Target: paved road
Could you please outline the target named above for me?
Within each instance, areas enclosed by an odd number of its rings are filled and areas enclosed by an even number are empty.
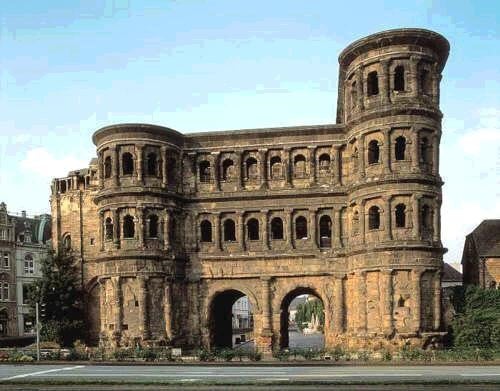
[[[13,381],[78,381],[93,382],[98,381],[135,383],[140,382],[173,382],[185,384],[193,384],[199,382],[243,384],[248,383],[259,383],[317,382],[321,383],[332,382],[410,382],[420,383],[441,381],[460,382],[500,382],[500,366],[402,366],[398,367],[382,366],[222,366],[203,365],[198,366],[179,366],[99,365],[0,365],[0,382]]]

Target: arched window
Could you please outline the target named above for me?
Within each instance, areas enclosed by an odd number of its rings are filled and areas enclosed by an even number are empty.
[[[421,209],[421,225],[423,230],[426,231],[430,231],[432,226],[431,217],[431,210],[429,206],[427,205],[423,205]]]
[[[283,239],[283,222],[281,218],[277,217],[276,217],[271,220],[271,239],[275,240],[276,239]]]
[[[147,156],[146,162],[147,166],[147,175],[154,176],[158,175],[157,174],[157,157],[155,153],[149,153]]]
[[[375,206],[371,206],[369,210],[369,216],[368,228],[371,230],[379,229],[380,227],[380,211],[379,207]]]
[[[159,220],[157,215],[152,214],[152,215],[149,216],[149,231],[148,229],[149,237],[152,238],[157,238],[158,236],[158,224]]]
[[[331,161],[330,157],[328,154],[324,153],[325,154],[321,154],[319,158],[319,172],[324,175],[329,173],[330,169],[330,165]]]
[[[235,169],[233,160],[229,159],[227,159],[223,161],[222,170],[222,180],[227,181],[231,181],[235,176]]]
[[[359,214],[358,210],[356,210],[353,212],[352,219],[352,230],[354,234],[357,234],[359,231]]]
[[[167,181],[168,185],[175,185],[176,183],[176,177],[177,169],[176,165],[177,163],[175,158],[168,158],[167,161]]]
[[[259,223],[257,219],[253,218],[252,218],[247,221],[247,236],[249,240],[259,240]]]
[[[376,95],[379,93],[378,80],[378,75],[376,71],[371,71],[373,72],[368,73],[367,82],[367,92],[368,96],[371,96]]]
[[[231,219],[226,219],[224,222],[224,241],[227,242],[232,242],[236,241],[235,226],[235,222]]]
[[[354,82],[351,84],[350,95],[350,101],[351,99],[350,105],[352,111],[356,106],[357,104],[357,86],[356,82]]]
[[[177,230],[178,229],[177,224],[177,219],[173,216],[172,216],[169,222],[169,232],[168,230],[169,238],[171,243],[175,243],[177,240],[178,235]]]
[[[304,156],[300,154],[294,157],[294,177],[298,178],[302,178],[306,176],[306,160]]]
[[[258,163],[256,159],[252,157],[249,157],[246,161],[246,177],[249,179],[257,179],[259,175],[258,170]]]
[[[295,219],[295,231],[296,239],[307,239],[307,234],[308,236],[307,229],[307,221],[305,217],[301,216],[300,216]]]
[[[68,234],[64,236],[63,241],[63,250],[66,252],[70,251],[72,247],[71,237],[72,236]]]
[[[278,156],[273,156],[270,160],[271,174],[271,178],[273,179],[282,178],[282,167],[281,158]]]
[[[66,183],[65,181],[61,181],[60,184],[60,191],[61,193],[65,193],[66,191]]]
[[[199,164],[199,172],[200,182],[205,183],[209,183],[211,180],[211,171],[210,162],[206,161],[201,161]]]
[[[403,160],[405,159],[406,141],[405,137],[401,136],[400,136],[396,138],[395,149],[395,159],[398,160]]]
[[[430,140],[426,137],[422,137],[420,141],[420,162],[425,165],[429,164],[431,160],[430,155],[431,157],[431,149],[429,141]]]
[[[112,163],[111,158],[112,157],[108,156],[104,159],[104,178],[109,178],[111,177],[112,167]]]
[[[431,90],[431,81],[430,72],[426,69],[421,69],[419,73],[419,89],[421,93],[426,95],[430,94]]]
[[[134,163],[132,154],[128,152],[124,152],[122,156],[122,169],[123,175],[132,175],[133,173],[134,167]]]
[[[368,163],[370,164],[374,164],[379,162],[380,148],[377,140],[371,140],[368,145]]]
[[[489,289],[496,289],[497,285],[496,281],[490,281],[489,285]]]
[[[395,217],[396,227],[400,228],[404,228],[406,225],[406,206],[403,204],[397,204],[395,210]]]
[[[34,272],[34,262],[33,258],[31,254],[27,254],[25,257],[24,262],[24,273],[29,274],[33,274]]]
[[[107,217],[105,221],[105,239],[108,240],[112,240],[113,238],[113,223],[111,218],[109,217]]]
[[[331,247],[331,243],[332,225],[331,219],[328,215],[324,215],[320,218],[319,222],[320,238],[320,247]]]
[[[394,74],[394,90],[397,91],[404,91],[405,89],[405,81],[404,68],[402,65],[398,65],[395,69]]]
[[[212,225],[210,221],[208,220],[203,220],[200,225],[201,237],[201,242],[212,242]]]
[[[134,238],[135,232],[135,228],[134,219],[131,215],[127,215],[124,217],[123,226],[123,237],[126,238]]]

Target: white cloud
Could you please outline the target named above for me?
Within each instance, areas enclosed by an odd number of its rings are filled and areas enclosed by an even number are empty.
[[[70,155],[60,156],[55,156],[45,148],[39,147],[41,148],[35,148],[28,151],[25,158],[20,163],[22,169],[30,173],[33,173],[46,178],[62,177],[67,175],[68,171],[84,168],[88,166],[88,161],[76,158]]]
[[[472,155],[476,155],[484,151],[484,148],[495,148],[500,151],[500,109],[494,108],[487,108],[479,111],[478,127],[467,132],[459,139],[459,145],[466,154]]]

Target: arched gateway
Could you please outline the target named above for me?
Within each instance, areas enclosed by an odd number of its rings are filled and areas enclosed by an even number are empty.
[[[323,303],[325,346],[378,347],[409,342],[423,345],[441,335],[441,311],[440,284],[443,248],[440,237],[441,178],[439,174],[439,150],[442,114],[439,109],[439,84],[450,46],[444,37],[431,31],[418,29],[401,29],[381,32],[354,42],[341,53],[337,118],[336,124],[185,134],[158,125],[124,124],[104,127],[93,134],[98,156],[87,167],[52,182],[53,245],[59,251],[75,255],[87,294],[88,341],[108,346],[123,346],[165,344],[183,347],[229,346],[229,308],[240,295],[247,295],[252,306],[255,344],[262,351],[287,346],[288,307],[292,298],[301,293],[315,294]]]

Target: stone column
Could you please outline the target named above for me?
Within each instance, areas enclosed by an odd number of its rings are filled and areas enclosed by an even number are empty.
[[[366,333],[367,327],[367,315],[366,296],[367,292],[366,287],[366,271],[357,271],[356,274],[358,282],[358,286],[357,288],[358,292],[357,296],[358,322],[358,333],[362,334]]]
[[[105,232],[104,221],[104,211],[99,211],[99,227],[100,247],[100,251],[104,251],[104,244],[105,240],[104,236]]]
[[[143,151],[144,145],[142,144],[136,144],[137,164],[137,179],[138,183],[143,183]]]
[[[390,132],[390,128],[387,128],[383,130],[384,142],[384,149],[383,166],[383,170],[385,174],[387,174],[391,173],[391,151]]]
[[[366,201],[361,199],[359,207],[359,231],[360,235],[361,243],[365,243],[365,228],[366,224],[365,219],[365,205]]]
[[[293,209],[285,209],[285,225],[284,230],[286,230],[285,234],[286,236],[286,241],[287,249],[290,249],[294,247],[293,244],[294,244],[293,235]]]
[[[246,246],[245,239],[245,233],[244,216],[243,212],[239,211],[241,212],[237,212],[237,230],[238,228],[237,237],[239,245],[241,251],[245,251]]]
[[[393,331],[393,290],[392,273],[392,269],[384,269],[380,271],[381,275],[381,300],[382,306],[381,310],[382,318],[382,327],[384,335],[388,336],[392,335]]]
[[[421,276],[424,270],[420,268],[411,270],[412,294],[412,299],[413,303],[412,304],[413,314],[414,332],[417,333],[420,331],[421,325]]]
[[[344,332],[344,295],[343,280],[344,276],[334,276],[334,284],[333,307],[333,312],[334,322],[333,327],[335,334],[340,334]]]
[[[359,172],[361,178],[365,177],[365,150],[364,146],[365,142],[365,137],[362,133],[359,138],[358,143],[359,163]]]
[[[382,104],[389,104],[390,102],[390,94],[389,65],[389,61],[387,60],[382,60],[381,62],[380,60],[381,72],[380,78],[381,90],[380,89],[381,94]]]
[[[111,278],[114,290],[114,299],[113,297],[114,305],[114,337],[116,346],[119,346],[121,338],[122,330],[122,319],[123,315],[122,298],[122,291],[121,280],[120,276],[113,276]]]
[[[119,155],[119,151],[117,146],[115,146],[110,148],[114,157],[113,158],[113,166],[112,164],[113,171],[114,185],[118,187],[120,183],[119,178],[119,168],[120,162]]]
[[[418,89],[418,83],[417,64],[418,60],[416,57],[412,56],[411,58],[410,56],[409,69],[408,79],[409,83],[410,95],[413,98],[417,97],[419,92]]]
[[[259,155],[259,159],[260,169],[259,168],[260,181],[261,185],[259,186],[263,189],[267,189],[268,186],[267,179],[268,170],[267,165],[267,150],[263,149],[259,149],[258,151]]]
[[[358,67],[356,71],[356,81],[357,95],[358,103],[357,101],[358,110],[360,111],[364,109],[364,104],[363,83],[363,73],[361,67]]]
[[[433,326],[435,331],[439,331],[441,324],[441,282],[442,274],[441,270],[437,270],[435,274],[433,287],[434,293],[434,303],[433,314],[434,322]]]
[[[418,130],[412,127],[411,130],[412,134],[411,147],[411,171],[414,172],[419,172],[420,170],[419,159],[419,143]]]
[[[236,174],[236,183],[237,191],[241,191],[243,184],[242,162],[242,151],[235,151],[235,155],[236,157],[234,162]]]
[[[337,207],[334,208],[333,225],[333,248],[341,248],[342,246],[341,233],[342,235],[341,218],[341,208],[337,206]]]
[[[167,168],[168,170],[167,163],[167,147],[162,145],[161,149],[162,169],[162,186],[167,188],[168,184],[168,177]]]
[[[166,250],[170,250],[171,246],[170,239],[170,215],[171,211],[167,208],[165,208],[164,213],[164,224],[163,229],[164,249]]]
[[[439,148],[440,140],[439,135],[435,134],[432,138],[432,153],[433,157],[432,162],[432,174],[436,176],[440,175],[439,174]]]
[[[333,146],[332,161],[332,181],[334,185],[341,185],[342,183],[341,172],[341,155],[340,151],[341,147],[342,146],[337,145]]]
[[[100,321],[100,333],[105,335],[107,326],[110,322],[108,320],[108,315],[106,312],[106,279],[102,278],[98,278],[99,292],[99,299]]]
[[[221,229],[220,225],[221,225],[220,217],[220,213],[215,213],[214,224],[214,238],[215,250],[220,252],[221,248]]]
[[[120,247],[120,224],[119,213],[118,209],[112,209],[113,219],[113,240],[115,247],[115,248],[119,249]]]
[[[218,152],[212,152],[213,160],[213,168],[211,172],[212,179],[214,186],[215,189],[220,191],[221,190],[220,177],[220,169],[219,165],[220,161],[220,153]]]
[[[272,320],[271,307],[270,284],[271,278],[266,276],[260,278],[261,283],[262,301],[262,322],[263,332],[272,332]]]
[[[391,200],[392,196],[385,196],[384,198],[383,196],[384,206],[384,239],[388,241],[392,240],[392,234],[391,213]]]
[[[261,221],[262,233],[262,241],[264,250],[269,250],[269,244],[268,223],[268,210],[261,210],[262,217]]]
[[[167,341],[171,341],[173,337],[172,316],[172,283],[169,278],[165,278],[164,293],[164,310],[165,328],[165,332]]]
[[[318,247],[317,232],[317,218],[316,213],[317,215],[317,211],[315,208],[311,208],[310,210],[309,208],[309,217],[310,235],[311,245],[313,249],[317,249]]]
[[[99,185],[99,189],[103,189],[104,185],[104,165],[103,152],[101,151],[99,151],[98,156],[98,173]]]
[[[412,210],[413,230],[412,235],[415,240],[420,240],[420,201],[421,195],[419,194],[414,194],[412,197]]]
[[[149,330],[148,307],[148,288],[147,284],[148,278],[145,276],[138,276],[139,290],[139,297],[138,297],[140,313],[140,328],[142,332],[142,336],[143,340],[147,340],[149,337]]]
[[[309,172],[310,186],[313,186],[316,182],[316,151],[317,147],[315,146],[309,146],[308,148],[309,152],[310,168]]]
[[[287,186],[291,186],[292,185],[291,174],[290,153],[290,149],[288,148],[284,148],[283,161],[284,173],[285,181]]]
[[[137,208],[136,206],[137,220],[137,231],[139,244],[139,248],[143,249],[145,246],[144,233],[145,229],[144,218],[144,207],[140,206],[138,206]]]
[[[439,244],[441,242],[440,237],[441,239],[441,211],[440,213],[442,201],[440,198],[436,198],[434,203],[433,224],[433,240],[435,244]]]

